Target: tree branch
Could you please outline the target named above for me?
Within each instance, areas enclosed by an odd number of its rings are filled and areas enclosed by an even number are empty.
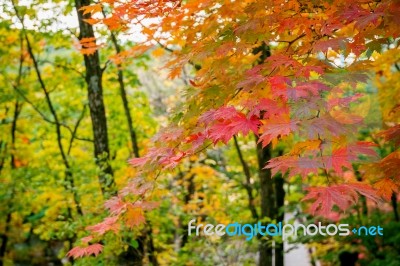
[[[250,170],[248,165],[244,159],[236,136],[234,136],[234,142],[236,150],[244,172],[246,179],[246,183],[245,181],[244,186],[247,192],[248,196],[248,206],[250,210],[255,221],[257,221],[259,216],[258,215],[257,211],[254,204],[253,190],[251,182],[251,175]]]
[[[69,155],[71,150],[74,139],[77,139],[76,135],[77,133],[78,128],[80,124],[84,117],[86,110],[87,105],[85,104],[81,113],[81,114],[76,122],[73,130],[72,133],[70,140],[68,149],[67,154]]]
[[[32,60],[33,64],[39,83],[44,94],[48,106],[53,117],[56,130],[57,142],[59,149],[65,168],[65,176],[71,188],[66,187],[66,190],[70,190],[73,196],[74,202],[76,206],[78,214],[82,215],[82,211],[80,207],[77,192],[75,188],[74,181],[72,174],[70,165],[67,156],[66,156],[62,142],[61,124],[59,121],[58,116],[56,112],[52,102],[48,91],[43,80],[37,60],[33,52],[33,50],[25,28],[24,22],[20,15],[19,16],[18,10],[13,0],[11,0],[15,13],[17,17],[20,21],[22,25],[22,32],[24,36],[26,43],[28,52]],[[70,206],[68,205],[67,209],[69,217],[72,217],[71,210]]]

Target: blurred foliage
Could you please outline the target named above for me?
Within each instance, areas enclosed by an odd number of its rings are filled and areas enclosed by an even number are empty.
[[[92,130],[84,78],[84,66],[82,56],[76,48],[76,28],[65,27],[57,14],[69,15],[73,12],[72,3],[67,1],[53,1],[46,7],[46,2],[38,0],[19,8],[30,25],[27,33],[38,61],[43,80],[49,90],[50,97],[60,121],[62,142],[68,154],[74,186],[67,182],[65,168],[59,151],[55,126],[43,92],[34,72],[33,63],[27,52],[26,42],[11,6],[7,3],[2,4],[0,12],[3,18],[0,22],[0,132],[0,239],[2,245],[7,241],[3,261],[5,265],[55,265],[63,264],[86,265],[122,265],[119,259],[128,247],[137,248],[139,243],[133,238],[139,235],[144,225],[132,231],[124,230],[119,235],[107,234],[105,249],[98,257],[87,257],[73,262],[64,256],[77,240],[83,236],[86,227],[100,221],[104,215],[103,200],[97,178],[99,171],[93,157]],[[236,222],[253,223],[247,202],[242,165],[232,142],[187,159],[176,169],[160,176],[159,186],[153,193],[153,198],[160,203],[160,207],[146,214],[152,233],[157,259],[161,265],[254,265],[257,251],[257,239],[246,242],[244,237],[220,237],[187,236],[187,223],[194,218],[199,222],[215,224]],[[400,265],[400,224],[394,220],[391,205],[386,203],[379,206],[364,199],[357,203],[351,212],[342,215],[335,221],[355,225],[381,225],[385,231],[383,238],[327,237],[299,238],[293,244],[306,243],[313,252],[312,257],[321,261],[325,265],[337,265],[341,251],[358,252],[361,265]],[[162,67],[162,56],[169,55],[156,50],[123,63],[125,83],[140,149],[143,154],[157,129],[169,119],[169,111],[182,103],[178,92],[185,83],[165,81],[166,72]],[[117,67],[106,60],[116,52],[108,40],[108,32],[104,29],[98,29],[99,38],[104,44],[101,50],[103,67],[107,66],[103,74],[104,91],[112,164],[117,185],[121,187],[137,172],[126,164],[133,152],[117,82]],[[360,140],[370,139],[381,126],[380,108],[390,111],[399,96],[399,72],[393,70],[392,64],[377,65],[385,79],[358,89],[371,93],[364,103],[372,107],[366,119],[370,127],[358,135]],[[303,181],[295,177],[286,187],[286,205],[283,211],[294,214],[294,219],[309,224],[317,219],[302,210]],[[257,160],[254,137],[238,138],[239,146],[250,168],[256,206],[260,206]],[[395,149],[393,145],[383,144],[378,148],[383,158]],[[293,142],[289,139],[276,147],[274,153],[292,148]],[[134,43],[126,39],[120,44],[128,49]],[[388,63],[397,53],[379,59]],[[308,184],[317,185],[320,179],[314,177]],[[389,119],[390,112],[383,112],[384,120]],[[40,17],[44,12],[52,12],[52,16]],[[76,203],[82,208],[83,216],[78,213]],[[379,87],[382,92],[377,97],[375,87]],[[73,196],[75,192],[78,196],[77,203]],[[283,241],[275,237],[273,241]]]

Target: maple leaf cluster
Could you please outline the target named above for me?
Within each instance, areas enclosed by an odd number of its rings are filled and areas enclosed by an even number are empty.
[[[84,256],[93,255],[97,256],[102,250],[103,246],[99,243],[89,244],[89,242],[94,241],[108,232],[118,233],[121,228],[121,223],[131,229],[145,223],[145,219],[144,212],[158,207],[158,203],[146,200],[146,192],[152,189],[151,184],[138,178],[130,181],[128,185],[119,191],[118,195],[110,198],[104,203],[104,207],[109,210],[109,216],[105,217],[102,221],[94,225],[86,227],[86,228],[91,234],[80,239],[83,245],[76,246],[68,252],[67,256],[77,258]]]
[[[201,151],[210,145],[226,144],[237,134],[247,135],[253,132],[263,147],[281,141],[290,140],[296,143],[288,153],[270,160],[265,167],[276,173],[289,173],[289,176],[300,175],[305,181],[311,174],[328,180],[326,186],[308,188],[308,193],[304,200],[313,200],[310,211],[327,217],[335,206],[344,211],[362,195],[376,201],[379,195],[388,200],[390,193],[398,190],[398,174],[395,170],[399,163],[398,151],[381,160],[376,152],[377,147],[373,141],[359,141],[356,136],[359,129],[365,127],[363,113],[356,107],[364,104],[368,96],[359,87],[367,82],[374,65],[367,55],[375,51],[377,43],[382,44],[389,38],[399,38],[398,27],[400,8],[399,2],[386,0],[366,3],[362,1],[323,1],[315,2],[249,0],[242,4],[237,1],[135,1],[123,3],[108,0],[101,3],[111,6],[112,14],[104,20],[97,20],[112,29],[124,29],[128,21],[142,26],[148,40],[139,47],[151,46],[157,43],[172,51],[173,58],[164,66],[171,70],[171,77],[179,76],[182,68],[188,63],[198,67],[194,79],[190,80],[191,92],[186,96],[179,121],[161,130],[153,139],[154,144],[143,157],[130,160],[131,165],[140,169],[139,174],[171,169],[177,166],[182,159]],[[344,171],[353,171],[353,163],[374,162],[384,176],[372,187],[366,182],[345,182]],[[113,217],[122,212],[134,214],[138,219],[128,222],[133,227],[143,222],[141,210],[130,207],[114,197],[106,205]],[[382,137],[399,145],[399,126],[395,125],[381,133]],[[108,219],[100,226],[91,229],[100,234],[110,230],[116,230]],[[142,19],[155,19],[159,22],[143,26]],[[98,12],[95,7],[86,12]]]

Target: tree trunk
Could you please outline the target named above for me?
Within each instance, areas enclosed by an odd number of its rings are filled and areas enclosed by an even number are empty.
[[[272,179],[271,173],[270,169],[263,169],[268,161],[272,158],[272,148],[271,143],[264,148],[263,148],[261,144],[257,143],[257,154],[259,171],[261,206],[261,214],[260,218],[263,219],[267,217],[273,220],[274,218],[278,222],[283,220],[283,213],[278,215],[279,207],[283,206],[285,194],[283,188],[283,179]],[[283,266],[283,243],[275,243],[275,248],[272,247],[272,243],[268,243],[267,237],[260,237],[259,252],[260,256],[259,261],[259,266],[269,266],[273,265],[278,266]],[[253,50],[253,54],[261,53],[257,63],[263,63],[271,54],[269,46],[264,43]],[[256,137],[256,142],[258,142],[258,137]],[[275,256],[272,255],[275,250]]]
[[[186,188],[186,193],[187,193],[184,198],[184,203],[186,207],[192,199],[195,192],[195,184],[194,182],[195,174],[192,174],[188,179],[188,185]],[[183,226],[183,233],[182,240],[180,244],[180,248],[184,247],[187,243],[189,239],[188,233],[187,226]],[[182,220],[180,217],[180,222],[179,222],[182,226]],[[183,181],[184,174],[180,174],[181,175]],[[191,167],[190,165],[189,172]]]
[[[277,174],[273,179],[275,187],[275,191],[276,213],[276,221],[277,223],[282,222],[283,224],[284,220],[284,213],[282,209],[284,205],[285,194],[284,187],[284,180],[282,176],[282,174]],[[284,246],[283,242],[281,243],[275,242],[275,266],[283,266],[284,264]]]
[[[85,54],[84,59],[86,70],[86,75],[85,77],[87,85],[88,93],[89,106],[92,123],[93,136],[94,142],[94,153],[97,165],[101,168],[101,172],[99,175],[99,181],[103,195],[114,194],[114,185],[113,172],[109,162],[109,148],[106,117],[105,112],[105,108],[103,99],[102,76],[102,70],[100,66],[99,51],[95,51],[92,55]],[[83,15],[82,7],[90,5],[90,0],[75,0],[75,4],[78,16],[80,32],[79,39],[80,41],[84,38],[93,38],[95,37],[92,25],[88,24],[83,19],[90,19],[90,14]]]
[[[21,112],[22,104],[20,104],[18,100],[16,100],[11,130],[11,158],[10,163],[11,169],[15,169],[16,168],[14,151],[15,151],[15,145],[17,126],[17,122],[20,112]],[[7,249],[8,239],[9,241],[8,236],[7,234],[10,229],[11,217],[13,205],[11,201],[7,204],[9,207],[9,209],[7,213],[5,224],[4,232],[1,236],[0,257],[0,266],[4,266],[4,257]],[[15,186],[16,185],[12,184],[11,193],[11,195],[14,194],[14,190]]]
[[[133,120],[130,112],[129,105],[125,88],[123,72],[120,65],[119,64],[117,65],[118,71],[118,79],[121,99],[122,101],[125,114],[126,117],[129,130],[130,137],[133,153],[137,158],[140,157],[139,153],[139,149],[137,141],[137,136],[135,131],[133,127]],[[121,52],[121,49],[119,45],[116,37],[114,33],[112,31],[111,34],[111,39],[117,54]]]
[[[117,71],[120,94],[124,110],[125,116],[127,121],[132,149],[133,153],[136,158],[139,158],[140,156],[139,148],[137,140],[137,136],[133,126],[133,120],[130,112],[129,103],[125,87],[123,70],[121,69],[121,65],[117,63],[118,73]],[[154,241],[153,242],[152,227],[146,216],[146,224],[145,228],[142,233],[142,235],[135,240],[138,241],[139,245],[143,245],[143,247],[137,247],[141,250],[146,250],[146,252],[139,253],[133,253],[134,256],[140,256],[140,258],[137,258],[138,261],[142,261],[147,252],[149,263],[153,266],[157,266],[158,264],[157,258],[155,254]],[[112,42],[115,49],[115,51],[118,55],[121,51],[121,48],[118,43],[118,41],[114,33],[110,32]],[[103,13],[104,17],[105,17],[104,11]]]
[[[258,218],[258,214],[256,208],[254,204],[253,189],[253,187],[251,183],[251,176],[250,169],[246,161],[245,161],[242,153],[236,136],[234,136],[234,142],[236,150],[238,154],[239,159],[241,163],[244,175],[245,175],[246,181],[244,184],[248,197],[248,207],[250,211],[255,222],[257,222]]]
[[[257,143],[257,154],[259,169],[260,188],[261,206],[261,214],[260,218],[263,219],[267,217],[273,219],[276,213],[275,206],[274,187],[274,183],[271,177],[271,173],[270,169],[263,169],[265,165],[271,158],[271,144],[264,148],[263,149],[261,143]],[[271,266],[273,261],[273,248],[266,236],[260,238],[259,245],[259,266]],[[265,222],[261,223],[265,226],[266,224]],[[255,139],[258,141],[258,138]]]
[[[147,239],[147,251],[150,265],[154,266],[158,266],[159,265],[158,262],[157,257],[155,253],[155,248],[153,239],[152,226],[149,220],[146,225],[147,229],[146,235]]]
[[[76,206],[78,214],[82,215],[82,211],[79,202],[79,198],[74,183],[74,179],[71,170],[67,155],[64,150],[62,139],[61,123],[57,114],[56,109],[53,104],[48,90],[43,79],[38,62],[35,56],[28,36],[25,30],[25,26],[24,26],[23,21],[19,16],[16,7],[14,6],[16,13],[20,20],[23,27],[23,31],[26,42],[28,52],[32,60],[35,71],[41,88],[45,96],[46,102],[53,118],[52,124],[54,124],[57,138],[57,143],[62,160],[65,167],[65,176],[66,180],[69,184],[69,188],[66,184],[65,187],[66,191],[70,190],[73,196],[74,202]],[[68,216],[72,217],[71,207],[68,204],[67,208]],[[52,120],[46,119],[50,122]]]
[[[399,222],[400,218],[399,220],[399,215],[397,207],[397,194],[394,192],[393,191],[391,198],[391,202],[393,210],[394,216],[396,222]]]

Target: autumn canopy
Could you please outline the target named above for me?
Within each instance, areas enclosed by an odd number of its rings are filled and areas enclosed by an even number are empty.
[[[9,90],[13,96],[0,103],[18,115],[8,115],[15,126],[22,106],[46,122],[55,135],[53,141],[57,147],[65,182],[64,189],[70,199],[68,219],[73,224],[69,241],[64,247],[64,255],[78,265],[102,260],[107,265],[121,265],[130,260],[146,265],[284,265],[289,250],[281,237],[257,237],[242,251],[236,251],[233,239],[188,236],[187,223],[193,218],[199,223],[262,222],[343,223],[360,226],[381,224],[388,235],[358,239],[353,236],[293,240],[298,244],[308,246],[307,257],[311,264],[338,265],[345,254],[354,254],[361,265],[393,265],[400,260],[398,193],[400,182],[400,57],[399,48],[400,2],[395,0],[371,1],[263,1],[257,0],[235,1],[123,1],[103,0],[95,2],[77,0],[72,5],[77,12],[79,25],[72,55],[58,54],[51,64],[79,66],[81,78],[74,86],[84,88],[79,97],[85,99],[81,116],[75,115],[78,122],[67,129],[63,120],[69,116],[61,110],[69,105],[61,102],[54,106],[49,68],[39,55],[52,43],[41,30],[35,31],[25,26],[23,13],[30,10],[17,4],[8,12],[19,21],[16,26],[21,45],[15,45],[13,53],[21,54],[20,67],[14,66],[12,74],[15,80]],[[155,86],[144,73],[156,65],[156,79],[172,90],[165,108],[157,113],[157,101],[150,101],[150,109],[138,108],[154,91]],[[80,122],[86,118],[85,127],[92,141],[86,144],[97,159],[93,162],[81,154],[86,152],[77,145]],[[43,94],[43,108],[32,96],[24,75],[38,84],[34,89]],[[78,162],[93,164],[90,183],[82,180]],[[93,193],[96,181],[99,186],[95,210],[81,199]],[[11,165],[7,173],[31,167]],[[23,134],[31,135],[29,142],[36,141],[24,124]],[[42,46],[32,41],[34,37],[46,41]],[[12,258],[11,246],[2,256]],[[68,57],[82,60],[72,64]],[[15,189],[11,183],[6,185],[8,191]],[[23,68],[29,68],[32,73],[24,74]],[[20,147],[33,145],[13,142]],[[13,226],[11,213],[8,228]],[[91,116],[84,115],[87,106]],[[14,211],[2,210],[6,215]],[[6,77],[0,81],[7,85]],[[209,252],[214,254],[205,260]]]

